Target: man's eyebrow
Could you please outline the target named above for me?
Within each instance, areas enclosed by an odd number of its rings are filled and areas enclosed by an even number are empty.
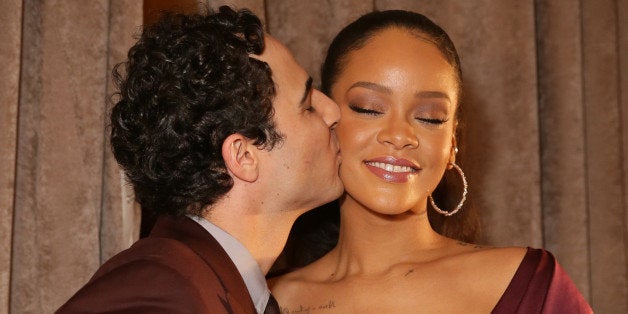
[[[362,81],[358,81],[350,86],[349,89],[351,89],[357,87],[361,87],[369,89],[378,92],[386,94],[392,94],[392,92],[390,88],[375,83]]]
[[[446,93],[438,91],[420,91],[422,92],[417,92],[415,95],[416,98],[444,98],[448,100],[451,100],[449,96]]]
[[[309,95],[312,89],[313,80],[312,77],[309,77],[305,84],[305,88],[304,93],[300,102],[300,104],[304,104],[308,98]]]

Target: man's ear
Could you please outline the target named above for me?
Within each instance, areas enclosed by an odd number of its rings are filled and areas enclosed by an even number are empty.
[[[258,148],[253,143],[253,141],[242,135],[237,133],[231,135],[226,138],[222,145],[222,156],[227,168],[232,175],[244,181],[251,182],[257,180],[259,172],[258,165],[259,165],[258,154]]]

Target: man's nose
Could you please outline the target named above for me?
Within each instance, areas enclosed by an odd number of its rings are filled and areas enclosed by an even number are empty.
[[[315,103],[316,108],[320,113],[324,121],[330,128],[334,128],[338,122],[340,118],[340,111],[338,105],[331,99],[321,92],[317,90],[315,90],[313,95]]]

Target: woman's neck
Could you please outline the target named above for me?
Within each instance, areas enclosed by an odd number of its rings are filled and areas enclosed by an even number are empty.
[[[419,262],[432,260],[444,246],[452,241],[440,235],[433,230],[428,220],[425,203],[418,209],[413,209],[397,215],[383,215],[367,209],[357,202],[350,200],[345,200],[341,206],[341,224],[338,245],[332,250],[331,255],[336,263],[334,276],[350,275],[356,273],[368,273],[372,274],[385,272],[394,266],[403,263]]]

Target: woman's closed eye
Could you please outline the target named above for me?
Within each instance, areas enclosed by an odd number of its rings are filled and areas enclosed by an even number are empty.
[[[379,115],[383,113],[381,112],[376,110],[364,108],[357,105],[350,104],[349,107],[351,110],[357,113],[371,115]]]
[[[415,117],[415,120],[419,121],[419,122],[435,126],[444,124],[448,122],[448,118],[439,118],[433,117],[429,114],[419,116]],[[354,104],[349,104],[349,108],[354,112],[361,114],[372,116],[378,116],[384,114],[384,112],[380,110],[362,107],[362,106]]]
[[[443,119],[424,117],[416,117],[415,119],[419,121],[424,123],[436,125],[440,125],[445,123],[449,120],[447,119]]]

